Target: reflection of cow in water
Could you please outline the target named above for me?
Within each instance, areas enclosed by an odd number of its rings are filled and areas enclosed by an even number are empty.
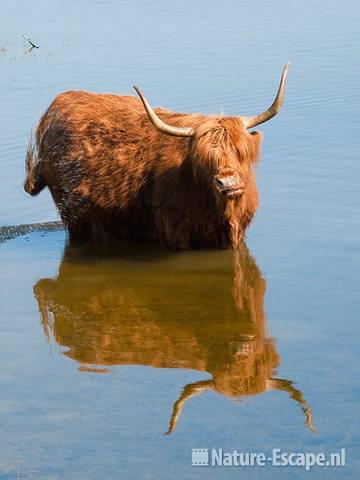
[[[66,251],[57,278],[41,280],[34,286],[45,334],[68,349],[65,354],[80,363],[80,370],[92,369],[104,371],[103,366],[133,364],[170,368],[189,368],[210,373],[213,378],[186,385],[174,405],[168,433],[174,430],[185,402],[193,396],[211,389],[234,399],[275,389],[285,391],[300,404],[306,418],[306,425],[312,430],[312,414],[300,391],[294,388],[291,381],[274,378],[275,370],[280,361],[273,338],[267,338],[263,306],[265,282],[254,260],[244,245],[236,254],[234,278],[234,253],[222,251],[193,252],[177,256],[160,253],[155,262],[154,253],[133,256],[129,253],[118,256],[104,255],[90,256],[85,249]]]

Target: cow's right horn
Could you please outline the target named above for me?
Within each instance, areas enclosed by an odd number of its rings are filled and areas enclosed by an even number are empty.
[[[157,130],[164,133],[175,136],[184,137],[190,137],[194,135],[194,130],[189,127],[177,127],[171,126],[162,121],[154,111],[150,105],[142,92],[139,87],[135,86],[134,87],[142,102],[150,120]]]
[[[170,435],[174,430],[177,424],[183,408],[186,401],[192,397],[213,389],[214,381],[212,380],[205,380],[186,385],[183,389],[180,396],[174,404],[173,406],[173,410],[166,435]]]

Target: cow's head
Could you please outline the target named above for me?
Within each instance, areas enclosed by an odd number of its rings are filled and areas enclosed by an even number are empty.
[[[276,97],[273,103],[267,110],[260,114],[252,117],[235,117],[213,116],[198,119],[198,117],[189,118],[192,126],[171,126],[164,122],[154,111],[138,87],[134,87],[139,95],[151,122],[157,130],[166,134],[179,137],[191,137],[192,160],[194,173],[208,183],[218,196],[225,199],[241,197],[246,189],[250,176],[252,165],[258,158],[262,135],[255,131],[249,132],[249,129],[267,121],[277,114],[283,102],[289,64],[287,64],[283,71]]]
[[[240,118],[234,117],[208,117],[195,129],[192,144],[192,159],[194,172],[198,178],[203,178],[207,184],[211,186],[217,196],[222,199],[239,198],[245,191],[251,176],[253,163],[258,159],[262,135],[257,132],[248,132]]]

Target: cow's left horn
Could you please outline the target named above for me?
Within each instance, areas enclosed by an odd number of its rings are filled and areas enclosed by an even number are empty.
[[[142,102],[150,120],[157,130],[170,135],[184,137],[188,137],[193,136],[194,132],[193,128],[187,127],[177,127],[171,126],[162,121],[154,111],[150,105],[142,92],[139,87],[135,86],[134,87]]]
[[[282,379],[272,378],[267,380],[267,390],[279,390],[286,391],[290,396],[294,400],[299,403],[304,414],[306,419],[305,424],[308,429],[313,432],[317,434],[317,431],[313,424],[313,414],[311,408],[305,400],[303,396],[302,392],[294,387],[292,381]]]
[[[256,126],[269,120],[276,115],[279,111],[283,103],[284,97],[286,80],[290,64],[291,63],[287,63],[284,68],[281,78],[277,94],[275,99],[271,106],[264,112],[258,115],[251,117],[242,117],[242,120],[246,128],[251,128]]]

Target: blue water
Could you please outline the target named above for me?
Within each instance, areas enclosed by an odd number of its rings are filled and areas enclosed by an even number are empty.
[[[283,65],[290,59],[291,63],[285,103],[278,117],[258,128],[265,134],[258,174],[261,205],[247,236],[248,249],[256,260],[255,273],[266,282],[265,297],[255,297],[264,316],[263,325],[280,358],[274,377],[292,380],[312,409],[317,435],[305,428],[303,411],[285,392],[269,391],[237,398],[212,390],[187,401],[173,435],[165,436],[173,405],[185,385],[214,378],[208,359],[216,352],[218,360],[228,355],[227,345],[247,345],[243,313],[232,293],[234,272],[231,252],[190,252],[178,255],[133,252],[126,257],[64,251],[65,232],[31,233],[0,244],[0,370],[0,479],[185,478],[359,478],[359,384],[358,380],[359,256],[359,104],[360,100],[358,2],[242,2],[228,0],[224,2],[105,1],[66,0],[58,2],[16,0],[2,3],[0,22],[0,226],[57,220],[56,211],[47,191],[32,199],[22,191],[26,142],[39,117],[57,93],[71,88],[130,94],[135,83],[141,86],[152,104],[180,111],[250,115],[260,112],[271,103]],[[335,452],[346,447],[346,466],[341,468],[315,468],[309,472],[299,468],[204,468],[190,466],[192,447],[259,452],[279,448],[289,451]],[[118,331],[117,313],[126,313],[138,330],[128,333],[126,319]],[[48,331],[41,322],[41,304],[49,311]],[[30,37],[40,48],[29,51],[22,35]],[[195,357],[186,356],[189,345],[194,345]]]

